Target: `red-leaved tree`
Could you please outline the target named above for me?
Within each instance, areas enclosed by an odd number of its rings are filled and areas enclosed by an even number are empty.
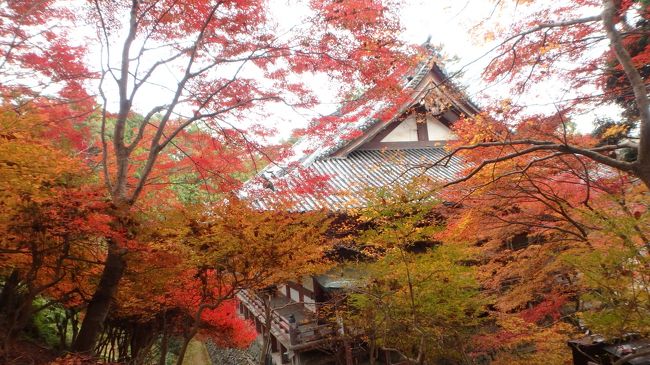
[[[586,0],[565,2],[526,2],[519,13],[528,15],[509,24],[497,45],[489,54],[492,58],[482,76],[489,83],[503,83],[510,86],[513,98],[494,100],[477,116],[468,116],[468,120],[459,126],[465,130],[474,129],[474,137],[454,146],[448,156],[432,163],[433,165],[445,164],[450,156],[463,155],[482,155],[477,164],[466,175],[450,184],[466,181],[486,169],[511,160],[517,160],[506,173],[519,174],[544,161],[557,159],[573,155],[631,175],[650,188],[650,101],[647,90],[648,80],[648,56],[650,52],[647,40],[648,4],[643,1]],[[570,118],[596,107],[618,102],[625,110],[621,120],[609,123],[600,136],[619,138],[605,138],[600,141],[580,135],[573,130]],[[550,87],[556,89],[563,88],[565,97],[550,103],[546,109],[534,106],[530,91],[543,90]],[[489,37],[494,38],[494,32],[489,31]],[[627,158],[621,158],[625,149]]]
[[[312,107],[319,101],[299,75],[324,74],[341,81],[340,98],[351,99],[361,87],[369,98],[386,102],[410,63],[405,48],[397,38],[400,28],[396,11],[397,2],[370,0],[313,0],[308,3],[309,13],[302,22],[287,30],[280,29],[270,17],[270,3],[259,0],[174,1],[132,0],[111,1],[93,0],[78,8],[96,29],[97,37],[93,45],[98,56],[90,65],[100,73],[98,92],[102,102],[100,122],[102,178],[113,203],[116,229],[130,231],[134,209],[147,209],[139,204],[154,185],[166,182],[160,163],[161,156],[174,153],[177,159],[199,157],[187,154],[192,148],[176,145],[177,138],[191,127],[207,131],[223,143],[231,142],[258,156],[265,155],[254,137],[267,130],[250,120],[263,118],[263,105],[281,103],[294,107]],[[74,349],[84,353],[92,350],[126,267],[125,255],[129,252],[127,243],[107,236],[108,247],[105,267],[96,291],[88,306]],[[211,178],[223,176],[219,171],[211,171]],[[144,116],[136,119],[136,110]]]

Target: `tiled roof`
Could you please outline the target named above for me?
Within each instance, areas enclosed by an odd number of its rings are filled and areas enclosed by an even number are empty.
[[[239,196],[245,199],[251,199],[259,209],[272,209],[276,200],[289,201],[297,212],[321,209],[342,210],[363,206],[367,203],[366,199],[368,188],[388,188],[393,184],[404,184],[418,176],[424,175],[435,181],[447,181],[454,178],[462,169],[461,161],[454,158],[445,166],[438,166],[428,169],[422,169],[421,164],[435,162],[446,154],[445,147],[429,147],[394,150],[374,150],[354,149],[343,157],[332,157],[339,150],[353,141],[344,137],[351,131],[361,131],[365,135],[370,135],[370,130],[381,121],[370,118],[361,118],[354,123],[344,126],[333,136],[313,137],[300,139],[293,147],[294,155],[277,164],[271,164],[245,185]],[[442,71],[436,64],[439,55],[432,47],[425,45],[429,50],[429,55],[417,65],[408,79],[405,79],[405,87],[415,90],[422,86],[423,81],[433,68]],[[305,180],[312,177],[325,179],[308,193],[310,187],[305,188]],[[411,103],[420,102],[415,97]],[[375,105],[380,110],[386,106]]]
[[[462,169],[462,165],[458,159],[452,159],[447,166],[437,166],[427,169],[422,168],[422,164],[436,161],[447,154],[443,146],[433,148],[425,148],[381,151],[377,150],[357,150],[352,152],[345,158],[325,158],[314,161],[304,169],[305,174],[299,176],[321,177],[325,178],[324,184],[316,192],[302,193],[282,193],[283,199],[289,199],[296,211],[307,211],[320,209],[342,210],[364,206],[367,202],[366,198],[368,189],[379,188],[388,188],[395,184],[404,184],[410,181],[415,177],[424,175],[435,181],[447,181],[454,178]],[[296,188],[302,183],[295,173],[290,172],[286,175],[274,180],[276,186],[283,190],[300,191],[305,189]],[[272,194],[262,199],[255,200],[255,205],[262,209],[267,209],[271,207],[273,198]]]

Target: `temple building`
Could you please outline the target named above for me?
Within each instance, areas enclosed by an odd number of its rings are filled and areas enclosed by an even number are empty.
[[[396,184],[403,184],[418,176],[424,175],[436,181],[449,181],[462,171],[462,162],[455,158],[438,166],[423,169],[422,164],[437,161],[447,153],[444,145],[455,138],[450,126],[461,117],[477,114],[478,108],[461,96],[461,92],[448,81],[447,77],[437,62],[438,56],[432,51],[429,57],[420,63],[406,82],[406,88],[412,91],[411,98],[389,122],[374,120],[361,120],[341,130],[341,137],[330,143],[314,146],[312,141],[303,138],[294,145],[295,155],[287,161],[271,165],[260,173],[257,180],[268,190],[288,189],[296,211],[327,210],[343,212],[347,209],[364,206],[368,188],[390,188]],[[355,272],[309,276],[298,282],[289,282],[263,293],[244,291],[238,295],[240,314],[255,323],[258,333],[262,333],[266,323],[270,323],[269,363],[302,365],[313,364],[364,364],[363,348],[347,343],[341,343],[336,338],[344,329],[319,321],[319,312],[324,304],[339,293],[354,285]],[[293,192],[291,186],[298,183],[300,176],[295,170],[315,176],[325,176],[324,185],[318,193]],[[383,364],[400,364],[400,358],[386,352]],[[269,208],[269,197],[254,202],[261,209]],[[343,138],[352,129],[361,131],[355,139]],[[269,310],[271,319],[267,321]]]

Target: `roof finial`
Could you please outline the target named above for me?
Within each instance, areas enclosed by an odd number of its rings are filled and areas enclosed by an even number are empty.
[[[424,44],[424,46],[428,46],[426,47],[430,46],[430,42],[432,38],[432,36],[433,35],[429,34]]]

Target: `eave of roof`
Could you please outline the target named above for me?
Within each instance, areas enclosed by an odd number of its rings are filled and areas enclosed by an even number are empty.
[[[281,178],[289,191],[282,192],[282,199],[291,201],[295,211],[307,211],[323,209],[338,211],[363,207],[367,205],[369,190],[387,188],[398,185],[405,185],[415,178],[425,176],[433,182],[442,182],[450,180],[463,170],[463,166],[460,160],[455,158],[451,159],[448,164],[431,167],[424,167],[427,162],[437,161],[446,155],[446,150],[443,145],[439,147],[398,150],[359,150],[351,152],[347,158],[341,159],[328,158],[316,160],[306,169],[311,176],[319,176],[327,178],[327,188],[311,193],[291,193],[292,187],[302,184],[291,173]],[[261,209],[269,209],[275,204],[271,196],[255,200],[254,204]]]

